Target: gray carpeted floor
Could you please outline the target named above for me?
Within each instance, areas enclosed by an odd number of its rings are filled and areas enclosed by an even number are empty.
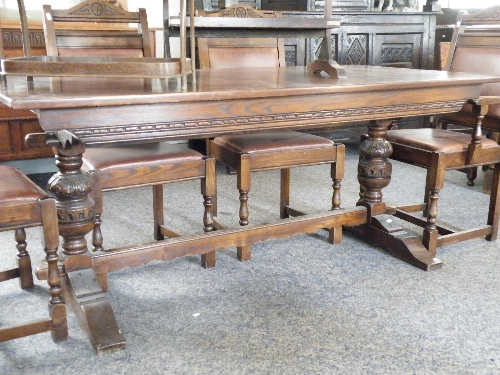
[[[96,356],[73,315],[69,313],[70,340],[55,345],[46,333],[0,344],[0,374],[187,374],[384,374],[500,374],[500,244],[477,239],[439,249],[438,256],[445,263],[441,271],[425,272],[395,259],[381,249],[372,247],[346,234],[341,245],[328,245],[324,231],[313,235],[303,235],[256,244],[253,249],[253,260],[239,263],[232,248],[218,250],[216,269],[206,270],[199,266],[199,257],[187,257],[168,262],[158,262],[110,274],[109,298],[127,343],[126,350],[103,356]],[[107,193],[103,230],[109,247],[151,240],[150,189]],[[488,197],[481,193],[481,177],[474,188],[466,187],[463,173],[451,172],[441,196],[441,217],[447,224],[466,227],[485,222]],[[20,291],[16,279],[0,284],[1,313],[0,324],[46,316],[47,286],[38,280],[32,291]],[[166,211],[173,226],[186,233],[201,232],[202,201],[197,181],[166,186]],[[294,169],[292,199],[302,208],[311,212],[329,209],[331,183],[327,166]],[[254,173],[250,218],[255,223],[277,219],[279,172]],[[394,162],[393,183],[383,192],[389,204],[415,202],[423,194],[424,170]],[[238,202],[235,175],[227,175],[219,168],[220,221],[236,227]],[[354,143],[348,145],[346,175],[343,185],[343,207],[355,205],[358,192],[356,177],[357,149]],[[1,260],[4,265],[14,263],[15,251],[12,234],[0,234]],[[38,229],[29,229],[30,247],[35,265],[41,258]]]

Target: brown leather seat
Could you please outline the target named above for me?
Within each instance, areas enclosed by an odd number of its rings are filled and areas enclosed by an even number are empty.
[[[84,155],[82,169],[91,172],[100,171],[105,180],[102,187],[105,191],[115,188],[123,188],[123,178],[129,173],[131,178],[127,183],[127,187],[150,185],[155,182],[182,180],[190,177],[199,178],[204,175],[195,167],[204,163],[204,156],[198,152],[180,145],[161,143],[153,143],[144,145],[97,148],[87,149]],[[186,168],[190,164],[193,168]],[[118,177],[118,181],[112,177]]]
[[[291,148],[298,150],[302,149],[305,150],[312,148],[331,147],[334,142],[328,139],[310,134],[291,131],[284,131],[282,132],[269,132],[252,135],[238,135],[222,136],[215,138],[214,142],[219,147],[224,147],[238,153],[245,153],[254,154],[270,152],[280,152],[287,151]]]
[[[0,341],[5,341],[49,331],[51,331],[53,340],[57,342],[66,340],[68,336],[66,309],[61,293],[61,279],[57,265],[58,257],[57,250],[59,243],[56,208],[55,201],[39,188],[24,175],[16,169],[5,165],[0,165],[0,231],[14,230],[18,252],[17,256],[18,264],[17,268],[6,270],[0,272],[0,282],[16,278],[20,278],[20,284],[23,289],[33,287],[33,280],[30,256],[27,250],[25,227],[41,226],[42,230],[49,276],[48,283],[50,288],[49,319],[0,328]]]
[[[471,141],[471,135],[438,129],[424,128],[426,129],[411,129],[389,130],[387,133],[387,140],[400,144],[404,144],[413,147],[425,150],[444,153],[461,152],[467,150],[468,147]],[[484,137],[480,140],[483,148],[499,147],[497,143]]]

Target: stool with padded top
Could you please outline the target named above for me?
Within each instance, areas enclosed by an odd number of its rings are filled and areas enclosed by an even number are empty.
[[[201,180],[201,191],[204,201],[203,229],[210,232],[213,228],[211,209],[213,197],[215,193],[215,159],[203,155],[180,144],[156,143],[139,145],[95,148],[90,148],[85,151],[82,158],[83,162],[82,169],[88,172],[93,176],[94,184],[91,194],[95,204],[95,225],[93,233],[93,242],[94,250],[103,250],[103,240],[101,230],[101,217],[103,210],[103,192],[114,190],[133,188],[152,185],[153,195],[154,237],[157,241],[167,238],[179,237],[180,235],[164,226],[163,197],[163,184],[197,179]],[[202,266],[209,268],[215,266],[215,256],[213,252],[202,255]]]
[[[20,278],[20,284],[22,289],[33,287],[33,280],[30,256],[27,250],[25,227],[42,226],[42,236],[48,270],[48,280],[50,296],[49,309],[50,318],[13,326],[0,327],[0,338],[1,342],[44,332],[51,331],[52,337],[55,342],[67,340],[68,332],[65,304],[61,294],[61,278],[57,265],[59,240],[56,205],[54,199],[50,197],[23,174],[13,167],[0,164],[0,231],[14,230],[18,253],[18,268],[0,271],[0,282],[16,278]]]
[[[280,218],[305,214],[289,207],[290,193],[290,167],[324,164],[331,164],[331,176],[333,183],[332,210],[340,208],[340,184],[344,174],[345,146],[319,136],[291,131],[239,135],[219,136],[210,141],[209,150],[211,155],[217,160],[237,170],[237,187],[240,193],[239,223],[243,226],[248,224],[249,211],[248,206],[248,196],[251,186],[251,172],[277,169],[281,169],[280,208]],[[342,227],[328,228],[330,234],[329,239],[331,243],[340,243],[342,234]],[[238,247],[238,259],[247,260],[251,258],[251,246]],[[216,217],[217,210],[215,202],[212,214]]]

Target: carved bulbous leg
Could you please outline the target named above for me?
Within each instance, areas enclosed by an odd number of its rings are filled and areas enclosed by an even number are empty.
[[[92,264],[85,236],[93,230],[95,218],[94,209],[94,202],[89,195],[93,186],[93,179],[90,174],[82,171],[82,155],[85,150],[85,144],[71,133],[63,130],[57,132],[50,136],[47,142],[49,145],[57,148],[56,165],[59,170],[48,182],[48,187],[56,199],[56,206],[59,228],[59,233],[62,238],[62,249],[65,272],[65,286],[63,290],[66,303],[74,309],[82,327],[86,332],[95,351],[99,354],[121,350],[126,346],[126,341],[118,326],[111,306],[104,295],[102,288],[97,282],[98,277],[91,268]],[[58,293],[56,277],[53,266],[49,276],[51,284],[55,305],[51,305],[51,313],[54,319],[62,316],[64,305],[57,303]],[[49,249],[49,260],[52,255]]]
[[[89,174],[81,170],[82,162],[82,155],[85,149],[84,144],[77,139],[73,137],[73,144],[67,141],[61,143],[56,156],[56,165],[59,170],[48,182],[48,187],[57,200],[57,212],[59,224],[59,232],[63,239],[62,244],[62,250],[65,255],[76,255],[85,253],[88,249],[85,235],[94,229],[94,221],[93,200],[88,196],[93,186],[93,179]]]
[[[388,158],[392,152],[392,145],[385,138],[387,128],[391,122],[390,120],[380,120],[382,121],[371,122],[368,132],[368,138],[363,141],[360,145],[360,157],[358,167],[358,180],[361,186],[361,191],[359,204],[363,204],[374,205],[382,202],[382,189],[389,185],[391,178],[392,170],[392,166]]]

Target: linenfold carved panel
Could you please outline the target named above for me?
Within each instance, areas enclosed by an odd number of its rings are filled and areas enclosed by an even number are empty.
[[[4,29],[2,31],[2,38],[4,47],[22,46],[22,34],[20,30]],[[29,31],[30,45],[33,46],[44,46],[45,44],[44,38],[43,31]]]

